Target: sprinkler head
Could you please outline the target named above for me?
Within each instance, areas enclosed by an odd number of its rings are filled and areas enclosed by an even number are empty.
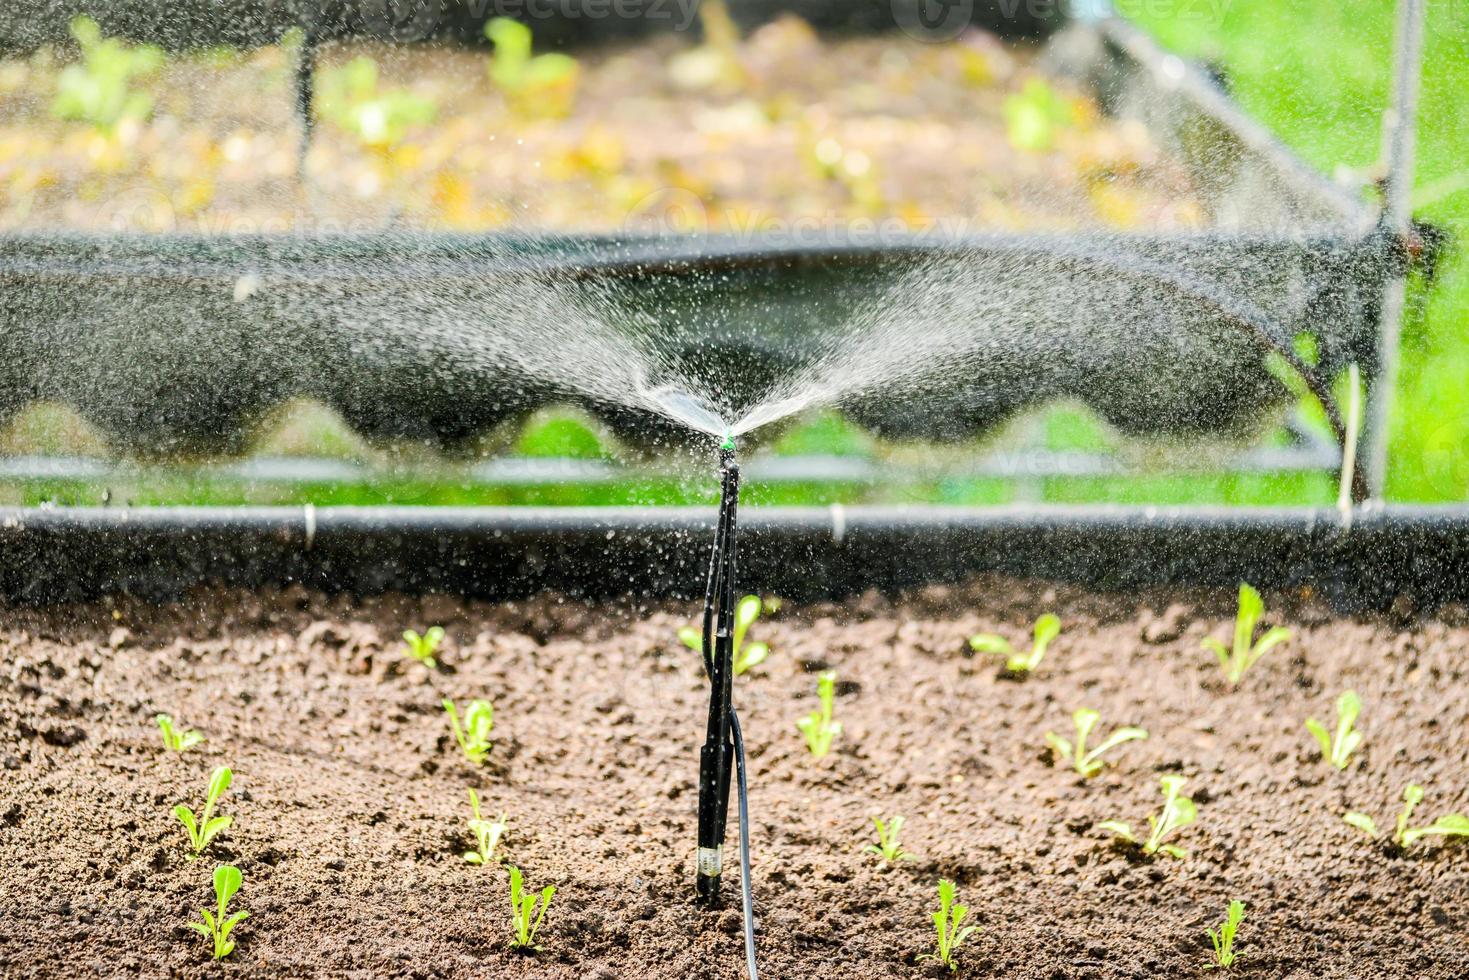
[[[719,448],[725,452],[732,452],[737,448],[733,437],[731,433],[727,431],[719,444]]]

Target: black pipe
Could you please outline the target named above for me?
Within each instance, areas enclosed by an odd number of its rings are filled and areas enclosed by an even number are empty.
[[[46,604],[121,592],[166,601],[201,583],[256,587],[295,583],[332,592],[452,592],[470,597],[509,599],[549,589],[590,598],[626,596],[697,598],[707,569],[693,545],[716,529],[707,508],[200,507],[196,508],[0,508],[0,600]],[[1402,596],[1420,608],[1469,600],[1469,505],[1400,505],[1358,507],[1347,532],[1336,508],[1279,508],[1083,506],[755,508],[742,517],[742,573],[793,602],[840,598],[873,588],[888,592],[992,572],[1127,591],[1159,585],[1234,589],[1242,579],[1269,591],[1310,586],[1343,609],[1385,609]]]

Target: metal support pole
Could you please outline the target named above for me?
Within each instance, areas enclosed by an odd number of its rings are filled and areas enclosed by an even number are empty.
[[[1411,199],[1426,6],[1426,0],[1398,0],[1393,98],[1384,116],[1383,157],[1385,164],[1383,226],[1405,250],[1412,231]],[[1382,498],[1387,478],[1389,430],[1397,377],[1402,318],[1405,306],[1407,265],[1400,274],[1389,277],[1381,302],[1376,370],[1369,382],[1366,433],[1366,467],[1369,492],[1373,498]]]
[[[300,44],[295,72],[295,107],[298,124],[298,173],[304,175],[306,158],[312,140],[314,117],[314,76],[317,49],[319,41],[318,14],[304,13],[302,20],[303,37]]]

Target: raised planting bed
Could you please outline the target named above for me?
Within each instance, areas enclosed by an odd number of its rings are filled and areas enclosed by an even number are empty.
[[[929,308],[935,282],[955,284],[944,320],[986,337],[998,310],[1025,335],[997,337],[993,355],[939,379],[919,397],[852,398],[841,406],[862,424],[893,438],[971,438],[1044,401],[1079,398],[1119,431],[1154,435],[1259,428],[1263,409],[1293,396],[1267,369],[1267,351],[1311,335],[1320,390],[1351,361],[1373,378],[1379,293],[1405,266],[1408,244],[1376,229],[1376,208],[1302,164],[1238,109],[1215,82],[1116,17],[1069,22],[1040,48],[1020,22],[1008,21],[1009,44],[979,30],[931,44],[897,31],[877,37],[820,33],[796,17],[781,17],[720,48],[683,35],[614,42],[581,51],[574,97],[561,115],[535,115],[489,81],[484,50],[346,42],[322,46],[315,62],[317,123],[299,180],[291,50],[276,46],[238,55],[179,56],[136,84],[156,97],[153,119],[118,126],[110,137],[51,117],[48,100],[61,64],[43,52],[5,64],[15,93],[3,122],[9,138],[30,149],[6,176],[22,188],[0,220],[0,422],[39,399],[72,405],[121,454],[155,456],[246,453],[260,421],[291,398],[317,399],[374,441],[425,440],[458,452],[549,402],[583,403],[632,443],[667,442],[664,418],[521,368],[514,356],[475,368],[464,347],[434,350],[417,331],[427,321],[485,340],[504,336],[511,356],[545,343],[514,334],[583,287],[601,291],[594,318],[616,333],[642,323],[698,393],[747,400],[873,306]],[[437,113],[384,141],[354,130],[352,110],[413,98]],[[360,56],[379,66],[371,91],[348,96]],[[566,237],[525,239],[527,227]]]
[[[548,595],[492,606],[451,596],[330,598],[299,588],[200,592],[162,608],[129,599],[0,613],[0,972],[9,977],[201,975],[210,944],[185,926],[210,906],[213,867],[232,861],[245,881],[230,908],[249,910],[225,969],[236,976],[741,976],[739,904],[706,913],[692,904],[695,774],[706,688],[697,659],[674,636],[697,612],[690,605],[622,600],[595,606]],[[1230,687],[1200,640],[1229,635],[1233,590],[1102,593],[989,577],[891,600],[872,594],[835,604],[786,604],[751,630],[772,654],[735,686],[751,756],[751,826],[760,965],[772,977],[949,975],[916,959],[932,950],[937,881],[952,879],[979,929],[957,949],[961,976],[1106,979],[1204,976],[1209,936],[1231,898],[1246,902],[1236,973],[1249,977],[1448,978],[1469,975],[1469,852],[1430,836],[1401,851],[1346,826],[1342,811],[1363,810],[1389,833],[1406,783],[1425,787],[1413,826],[1469,807],[1462,763],[1469,749],[1468,613],[1452,604],[1430,619],[1337,618],[1304,588],[1267,596],[1268,620],[1294,633]],[[507,814],[503,851],[532,887],[557,886],[534,956],[511,953],[506,869],[465,864],[469,787],[490,815]],[[1109,751],[1107,769],[1090,781],[1045,759],[1044,732],[1068,734],[1076,707],[1099,710],[1102,730],[1140,724],[1150,736]],[[1098,825],[1112,819],[1139,825],[1159,809],[1161,776],[1182,776],[1198,817],[1173,839],[1188,857],[1140,856]],[[1000,676],[995,658],[969,654],[966,637],[987,630],[1020,640],[1041,613],[1058,613],[1063,629],[1038,669],[1021,680]],[[1310,715],[1334,724],[1333,702],[1347,688],[1360,694],[1362,743],[1343,772],[1326,763],[1302,724]],[[235,819],[193,862],[172,806],[200,807],[210,770],[222,764],[235,776],[217,811]],[[443,697],[494,702],[493,750],[483,766],[462,759],[438,704]],[[794,722],[812,710],[818,669],[837,671],[834,717],[844,725],[827,759],[811,758]],[[861,848],[875,838],[869,817],[900,815],[910,860],[887,867]],[[435,672],[404,658],[399,632],[438,623],[448,631]],[[153,718],[164,711],[208,739],[180,756],[164,751]]]

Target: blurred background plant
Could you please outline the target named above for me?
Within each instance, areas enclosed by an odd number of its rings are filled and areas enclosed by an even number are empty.
[[[57,90],[51,106],[52,113],[57,119],[85,122],[102,129],[110,129],[125,119],[147,119],[153,110],[153,98],[148,92],[135,88],[133,84],[156,74],[165,64],[165,55],[160,48],[150,45],[131,45],[115,38],[104,38],[98,23],[82,14],[71,21],[70,32],[80,49],[83,60],[65,66],[57,77]]]
[[[1050,150],[1055,143],[1057,131],[1074,124],[1077,112],[1071,103],[1042,78],[1033,78],[1027,81],[1022,91],[1007,98],[1004,107],[1008,139],[1018,149],[1039,152]]]
[[[360,55],[343,65],[327,68],[319,74],[319,114],[372,150],[387,151],[401,143],[412,128],[433,122],[438,111],[434,102],[405,88],[388,88],[380,86],[378,65],[371,57]]]
[[[580,66],[573,57],[559,52],[533,54],[533,37],[531,29],[520,21],[498,16],[485,23],[484,34],[495,46],[488,64],[488,74],[494,85],[504,93],[513,111],[523,116],[560,118],[569,114],[575,101],[580,75]]]

